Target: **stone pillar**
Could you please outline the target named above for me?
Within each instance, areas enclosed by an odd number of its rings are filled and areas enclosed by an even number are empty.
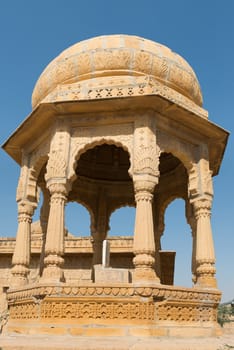
[[[12,260],[12,264],[13,266],[11,272],[12,273],[11,284],[10,282],[12,288],[24,285],[28,283],[28,278],[30,258],[31,244],[30,236],[31,234],[31,226],[32,218],[34,211],[36,205],[35,204],[25,200],[23,200],[18,203],[18,227],[16,239],[16,243]]]
[[[64,213],[65,205],[67,198],[67,187],[64,183],[60,183],[50,182],[48,186],[51,195],[50,204],[50,209],[48,221],[47,230],[45,249],[44,267],[42,276],[42,280],[49,282],[64,282],[64,276],[62,268],[64,261],[63,257],[64,253],[64,231],[65,233],[64,224]]]
[[[202,198],[193,202],[194,209],[194,213],[196,220],[196,281],[196,285],[200,287],[207,287],[216,288],[217,286],[215,275],[216,270],[215,267],[215,257],[213,240],[210,220],[211,214],[211,206],[212,202],[211,199],[206,198]]]
[[[107,235],[108,228],[107,209],[106,197],[104,192],[102,189],[98,195],[98,207],[95,216],[95,220],[94,225],[92,225],[92,233],[93,255],[93,266],[97,264],[101,264],[102,262],[102,252],[103,242]]]
[[[159,278],[156,274],[155,269],[155,249],[154,232],[153,223],[152,206],[153,194],[155,183],[146,179],[147,180],[134,180],[134,185],[136,205],[136,212],[135,225],[134,238],[133,249],[135,256],[133,260],[134,265],[135,269],[133,276],[133,281],[136,282],[141,281],[160,282]]]
[[[164,210],[162,210],[162,206],[159,200],[159,196],[155,195],[154,194],[153,209],[154,228],[155,246],[155,270],[157,275],[160,279],[161,281],[161,265],[160,260],[161,242],[161,238],[163,234],[164,230]]]
[[[196,232],[197,231],[192,229],[192,255],[191,266],[192,276],[192,280],[193,284],[196,284],[197,280],[197,276],[196,269],[197,271],[196,264],[196,255],[197,241],[196,236],[197,238]]]
[[[40,258],[39,267],[39,276],[41,276],[43,271],[45,254],[45,250],[46,236],[48,221],[50,205],[50,193],[48,189],[46,187],[44,182],[42,183],[40,183],[40,187],[43,193],[43,201],[42,206],[40,212],[40,224],[42,232],[42,246]]]
[[[196,242],[196,219],[194,215],[193,207],[187,198],[186,203],[186,215],[187,223],[190,225],[192,238],[192,255],[191,262],[192,280],[193,284],[196,284]]]
[[[40,224],[42,229],[42,233],[45,234],[47,231],[47,227],[49,214],[50,204],[50,193],[48,189],[46,187],[44,183],[39,185],[42,191],[43,195],[43,201],[40,212]]]
[[[92,240],[93,252],[93,260],[92,262],[93,266],[102,263],[102,250],[103,240],[101,239],[98,240],[95,236]]]

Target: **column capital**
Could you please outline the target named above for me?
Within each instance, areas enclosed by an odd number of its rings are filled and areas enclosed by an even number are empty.
[[[36,203],[25,200],[22,200],[18,202],[18,215],[25,214],[31,216],[33,215],[34,211],[37,206],[37,204]]]
[[[68,193],[70,188],[69,189],[69,185],[66,182],[56,181],[56,179],[51,180],[51,178],[47,183],[47,187],[49,190],[51,195],[58,194],[58,193],[63,195],[66,196],[67,196]]]
[[[157,185],[158,181],[158,177],[149,175],[134,175],[133,178],[134,188],[135,194],[143,192],[153,194],[154,192],[155,186]]]
[[[199,198],[193,201],[192,203],[193,205],[195,218],[197,219],[201,217],[210,217],[211,215],[212,201],[212,197],[207,197],[203,198]]]

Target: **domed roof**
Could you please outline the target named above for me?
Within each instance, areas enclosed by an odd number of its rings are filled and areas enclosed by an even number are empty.
[[[179,55],[173,52],[167,47],[158,43],[137,36],[121,35],[108,35],[93,38],[79,42],[65,50],[48,65],[39,78],[35,86],[32,97],[32,107],[35,107],[57,88],[63,86],[98,78],[123,76],[131,77],[148,76],[152,77],[161,83],[185,96],[198,105],[202,106],[202,96],[198,80],[191,66]]]

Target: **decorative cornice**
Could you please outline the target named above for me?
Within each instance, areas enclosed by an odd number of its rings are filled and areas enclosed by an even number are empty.
[[[76,285],[40,284],[36,285],[38,286],[30,285],[26,287],[8,291],[8,299],[9,303],[21,300],[35,298],[39,300],[45,297],[87,297],[91,296],[96,297],[129,297],[133,296],[152,297],[161,300],[168,300],[173,301],[173,300],[201,302],[206,303],[212,302],[216,304],[220,303],[221,293],[217,290],[210,290],[208,289],[204,290],[197,288],[185,288],[173,286],[157,285],[137,286],[133,284],[112,284],[108,285],[107,282],[104,287],[103,284],[91,284],[77,286],[77,283]]]
[[[112,79],[105,79],[105,84],[99,82],[95,83],[94,81],[84,81],[77,83],[60,85],[44,98],[41,102],[46,103],[68,101],[95,100],[100,99],[108,99],[128,97],[152,95],[153,96],[160,96],[177,105],[203,118],[208,119],[208,112],[183,95],[171,88],[164,85],[151,76],[145,76],[143,77],[124,77],[118,78],[112,77]]]

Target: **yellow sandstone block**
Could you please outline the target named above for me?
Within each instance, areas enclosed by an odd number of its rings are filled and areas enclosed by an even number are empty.
[[[123,328],[87,328],[85,331],[84,335],[87,336],[125,336],[126,334],[126,330]]]

